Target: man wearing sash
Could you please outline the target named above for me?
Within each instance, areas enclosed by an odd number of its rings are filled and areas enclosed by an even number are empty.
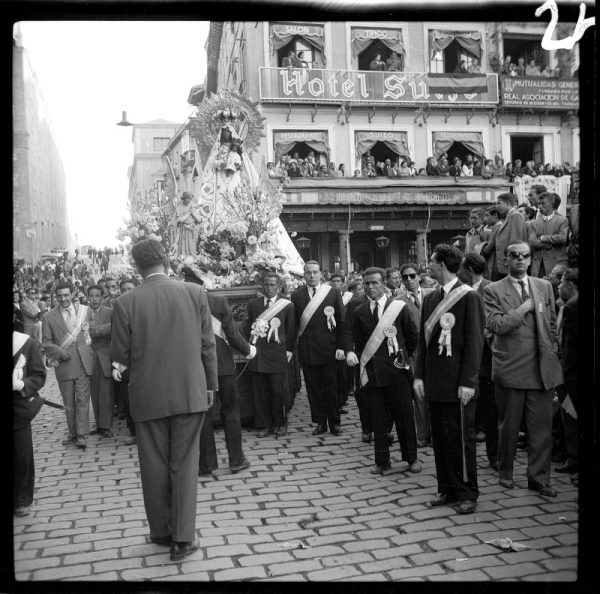
[[[55,368],[55,372],[64,405],[69,433],[67,438],[63,441],[63,446],[72,443],[83,449],[86,447],[86,440],[89,430],[90,380],[94,367],[89,326],[86,321],[88,307],[82,304],[72,305],[73,285],[67,282],[57,283],[55,291],[58,305],[42,317],[42,345],[45,351],[47,362]]]
[[[252,380],[254,392],[255,416],[255,427],[259,430],[258,437],[265,437],[274,431],[276,437],[287,435],[286,381],[286,367],[292,359],[296,334],[295,312],[291,301],[277,296],[282,284],[276,273],[265,273],[263,280],[263,295],[248,302],[247,309],[250,334],[250,342],[256,346],[257,352],[256,357],[249,362],[249,369],[252,373]]]
[[[343,407],[347,406],[349,394],[350,374],[355,371],[347,366],[345,360],[337,360],[338,401],[340,414],[347,414],[348,410]],[[330,283],[333,288],[339,290],[342,295],[342,302],[345,310],[347,305],[354,295],[351,291],[344,291],[345,277],[339,273],[334,273],[330,275]]]
[[[341,434],[337,389],[337,361],[345,358],[343,347],[343,306],[340,292],[321,282],[321,267],[317,261],[307,261],[304,267],[304,275],[307,284],[297,289],[291,296],[291,300],[294,305],[297,324],[298,358],[302,368],[313,422],[317,424],[312,435],[319,435],[325,433],[329,423],[329,431],[335,435]]]
[[[429,502],[432,507],[456,503],[456,512],[463,514],[475,512],[478,494],[474,421],[475,411],[474,395],[477,387],[484,341],[484,311],[480,296],[470,287],[460,282],[457,277],[462,253],[454,246],[439,244],[435,248],[429,263],[431,276],[438,281],[440,288],[425,296],[421,314],[420,333],[416,356],[414,388],[417,398],[427,398],[430,410],[432,437],[439,493]]]
[[[371,472],[380,474],[391,469],[388,436],[390,412],[396,427],[403,460],[409,463],[409,472],[421,472],[421,465],[417,458],[417,448],[410,378],[411,373],[409,359],[417,345],[418,333],[413,314],[404,301],[392,299],[386,295],[385,270],[378,268],[368,268],[364,274],[364,283],[368,299],[349,314],[344,331],[344,341],[347,365],[354,366],[360,363],[359,382],[366,391],[370,400],[374,432],[375,466]]]

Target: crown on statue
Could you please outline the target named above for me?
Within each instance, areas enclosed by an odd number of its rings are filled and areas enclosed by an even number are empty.
[[[216,118],[219,119],[222,125],[231,123],[232,124],[236,122],[240,118],[240,111],[234,108],[225,107],[225,108],[218,110],[216,114]]]

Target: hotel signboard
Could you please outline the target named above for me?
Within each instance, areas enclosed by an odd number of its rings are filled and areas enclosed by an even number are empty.
[[[501,100],[502,105],[526,108],[534,108],[550,110],[575,110],[579,108],[579,81],[575,79],[557,79],[537,77],[521,77],[501,76],[502,87]]]

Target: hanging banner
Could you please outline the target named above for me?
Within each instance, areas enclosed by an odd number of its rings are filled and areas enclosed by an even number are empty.
[[[434,204],[467,204],[466,192],[459,190],[442,190],[438,191],[432,190],[430,191],[408,191],[386,192],[351,192],[319,191],[318,196],[318,204],[324,204]]]
[[[501,76],[501,82],[502,86],[501,103],[506,106],[525,107],[563,110],[572,109],[579,109],[579,81],[575,79],[555,79],[536,77],[521,77]]]
[[[527,196],[532,185],[544,185],[548,192],[558,194],[561,198],[561,202],[557,211],[561,215],[566,216],[566,206],[571,184],[571,175],[556,177],[551,175],[547,176],[542,175],[534,177],[528,176],[516,177],[514,183],[515,192],[519,198],[519,203],[524,202],[529,203]]]

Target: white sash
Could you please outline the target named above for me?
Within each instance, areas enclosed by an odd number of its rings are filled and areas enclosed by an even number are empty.
[[[377,351],[385,338],[384,333],[384,329],[389,326],[392,326],[394,321],[402,310],[406,303],[400,300],[392,300],[383,314],[369,338],[361,355],[360,362],[360,377],[361,385],[364,386],[368,381],[368,376],[366,370],[366,366]]]
[[[13,356],[22,348],[29,337],[29,335],[15,331],[13,331]]]
[[[84,322],[87,316],[88,306],[80,304],[78,308],[75,323],[75,327],[72,331],[68,332],[60,347],[65,350],[69,348],[76,340],[81,330],[83,322]]]
[[[464,295],[473,290],[473,288],[468,285],[464,284],[450,291],[438,305],[424,324],[424,330],[426,345],[428,346],[432,335],[435,324],[440,320],[441,316],[454,306]]]
[[[344,306],[346,306],[352,298],[353,297],[353,293],[349,291],[342,293],[342,301]]]
[[[214,334],[222,339],[225,343],[229,345],[229,343],[223,330],[221,321],[217,319],[214,315],[211,315],[212,326]]]
[[[299,324],[299,328],[297,336],[297,339],[299,339],[317,309],[321,304],[332,288],[330,285],[322,284],[303,311]]]
[[[257,316],[257,319],[261,319],[267,321],[267,322],[285,308],[285,307],[292,302],[284,298],[278,298],[271,306]]]

